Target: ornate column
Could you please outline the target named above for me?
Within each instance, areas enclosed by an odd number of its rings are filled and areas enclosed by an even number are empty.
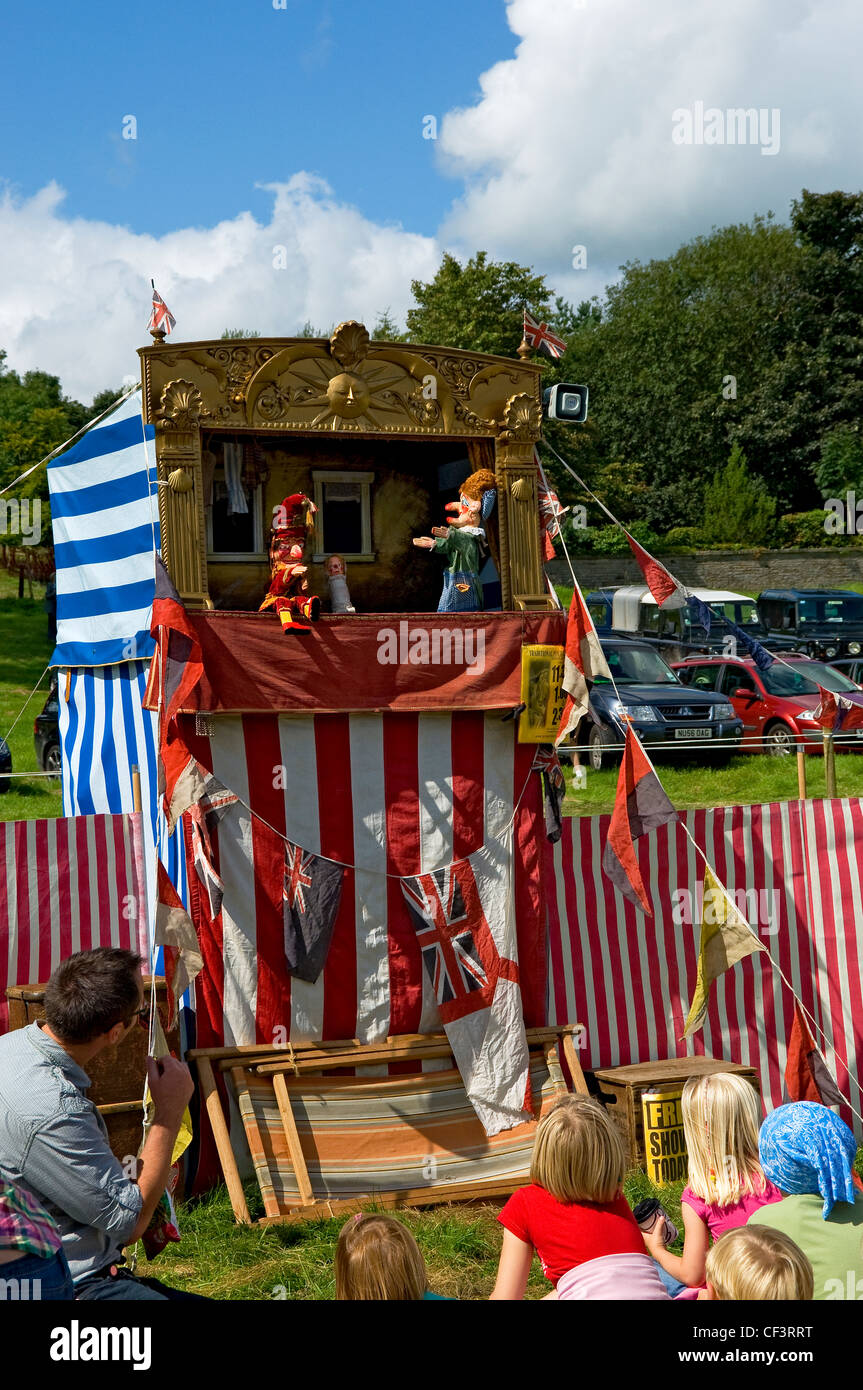
[[[160,406],[154,419],[158,480],[168,486],[159,486],[159,508],[163,557],[172,580],[184,604],[190,608],[213,608],[207,589],[206,543],[202,487],[201,444],[200,422],[208,416],[200,390],[188,381],[177,379],[168,383],[162,392]]]
[[[496,472],[498,479],[498,495],[501,555],[502,604],[505,609],[547,610],[554,606],[546,588],[540,544],[537,473],[533,455],[535,443],[540,434],[541,416],[538,402],[528,393],[520,393],[508,398],[503,412],[502,429],[496,441]]]

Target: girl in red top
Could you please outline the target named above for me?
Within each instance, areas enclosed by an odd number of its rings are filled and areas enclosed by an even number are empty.
[[[530,1171],[531,1185],[516,1192],[506,1203],[498,1218],[505,1228],[496,1284],[491,1299],[523,1299],[534,1253],[538,1255],[545,1275],[556,1288],[558,1280],[574,1267],[608,1255],[644,1255],[644,1238],[621,1191],[626,1162],[622,1139],[600,1103],[581,1094],[563,1097],[539,1122]]]

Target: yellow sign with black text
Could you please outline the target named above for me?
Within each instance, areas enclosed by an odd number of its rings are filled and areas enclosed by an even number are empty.
[[[564,647],[555,645],[537,644],[522,647],[521,664],[521,702],[525,706],[519,718],[518,742],[542,744],[555,742],[566,698],[562,688],[564,665]]]
[[[687,1176],[688,1160],[683,1126],[681,1105],[682,1087],[659,1091],[645,1092],[641,1096],[644,1136],[644,1147],[647,1173],[654,1183],[662,1185],[675,1182]]]

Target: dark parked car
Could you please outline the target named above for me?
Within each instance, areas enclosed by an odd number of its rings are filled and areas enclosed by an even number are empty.
[[[34,723],[34,743],[38,763],[42,770],[60,775],[61,765],[61,757],[59,727],[59,705],[57,679],[55,674],[51,679],[48,697],[44,706]]]
[[[774,589],[764,591],[757,597],[758,610],[771,637],[794,637],[798,648],[812,658],[830,661],[837,657],[863,655],[863,597],[851,590],[803,589]]]
[[[859,686],[863,686],[863,656],[854,658],[844,658],[831,661],[828,664]]]
[[[4,778],[3,773],[10,773],[12,770],[12,760],[10,751],[4,740],[0,739],[0,794],[6,793],[9,789],[10,785],[10,780],[8,776]]]
[[[709,631],[698,621],[694,612],[687,604],[660,607],[649,589],[642,585],[629,585],[611,589],[597,590],[585,595],[585,601],[599,636],[629,635],[658,647],[666,660],[673,663],[693,652],[713,652],[727,654],[736,640],[729,624],[735,624],[749,636],[774,650],[796,650],[798,643],[794,637],[769,635],[754,599],[732,591],[697,588],[690,591],[712,612]]]
[[[678,750],[690,753],[696,745],[701,751],[709,747],[711,762],[725,761],[739,744],[743,726],[727,698],[688,689],[651,644],[624,638],[603,639],[602,648],[615,684],[603,678],[595,682],[591,692],[591,709],[595,722],[583,721],[581,736],[587,735],[590,762],[594,771],[619,758],[628,723],[649,751],[673,754]]]
[[[863,692],[842,674],[828,665],[800,656],[790,656],[760,672],[752,659],[691,658],[674,667],[680,677],[690,685],[693,694],[703,692],[730,701],[744,725],[745,742],[742,751],[783,755],[793,753],[799,741],[807,753],[819,753],[822,748],[822,732],[812,716],[820,702],[819,685],[863,705]],[[837,750],[863,751],[863,742],[856,741],[861,730],[836,737]]]

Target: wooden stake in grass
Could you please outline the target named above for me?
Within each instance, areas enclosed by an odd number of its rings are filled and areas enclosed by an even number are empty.
[[[797,747],[798,798],[805,801],[807,795],[806,773],[805,760],[805,750],[802,741],[798,741]]]
[[[835,770],[835,748],[832,733],[826,730],[822,731],[823,748],[825,764],[826,794],[829,799],[837,797]]]

